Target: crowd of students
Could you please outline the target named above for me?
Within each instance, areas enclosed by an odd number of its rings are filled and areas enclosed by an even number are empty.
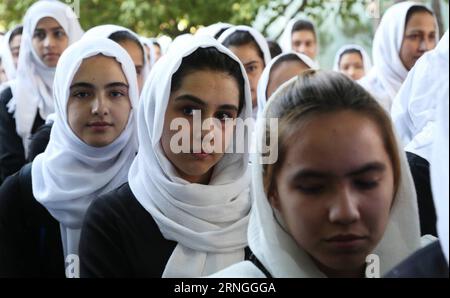
[[[435,14],[424,5],[408,1],[396,4],[386,10],[373,39],[372,61],[364,48],[356,44],[343,45],[336,54],[332,70],[322,70],[317,59],[320,50],[316,28],[310,20],[295,18],[288,23],[278,45],[250,26],[218,23],[176,38],[164,54],[155,39],[143,37],[124,27],[108,24],[83,31],[75,14],[63,2],[42,0],[29,7],[20,26],[11,29],[3,38],[0,49],[0,277],[342,277],[367,277],[367,256],[379,258],[379,277],[448,277],[449,123],[448,109],[449,61],[448,30],[440,40]],[[251,121],[256,125],[238,125]]]

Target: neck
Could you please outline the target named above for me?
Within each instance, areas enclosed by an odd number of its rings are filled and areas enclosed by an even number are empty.
[[[191,183],[203,184],[205,185],[209,184],[212,174],[213,169],[210,169],[208,172],[202,175],[198,176],[193,176],[184,174],[179,171],[180,177],[181,178]]]
[[[325,266],[315,261],[316,264],[321,272],[322,272],[329,278],[364,278],[365,276],[365,265],[355,269],[343,270],[336,270]]]

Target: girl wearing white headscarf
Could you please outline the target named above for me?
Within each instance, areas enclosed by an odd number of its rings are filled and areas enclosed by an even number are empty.
[[[449,166],[449,93],[448,70],[448,49],[447,51],[447,72],[439,72],[439,75],[447,76],[446,81],[441,81],[440,84],[435,84],[440,88],[434,88],[433,97],[436,106],[435,113],[435,122],[433,126],[433,139],[430,160],[431,183],[434,203],[437,215],[437,222],[436,223],[439,240],[423,248],[415,253],[391,271],[386,277],[407,278],[449,278]],[[431,52],[418,61],[416,65],[410,73],[416,70],[419,71],[418,66],[427,61],[426,57],[432,55]],[[439,51],[439,46],[448,47],[448,31],[447,34],[447,40],[444,45],[439,44],[435,51]],[[435,60],[436,65],[430,64],[430,70],[434,70],[439,60]],[[441,42],[445,41],[444,37]]]
[[[298,53],[293,52],[281,54],[276,57],[268,64],[264,70],[258,83],[258,115],[262,115],[264,109],[267,101],[271,94],[273,94],[276,89],[271,92],[273,93],[268,94],[269,83],[271,79],[272,71],[278,65],[284,61],[287,62],[299,62],[305,65],[307,69],[318,69],[318,67],[314,61],[306,55]],[[287,78],[291,80],[291,77]]]
[[[363,47],[353,44],[349,44],[351,45],[346,45],[342,47],[337,51],[334,62],[333,70],[336,71],[341,72],[347,75],[354,80],[359,80],[365,75],[369,73],[372,67],[371,61],[369,56]],[[356,53],[362,59],[360,64],[353,62],[346,66],[342,64],[342,59],[346,55]],[[351,68],[352,70],[348,69]]]
[[[280,46],[285,54],[293,51],[307,55],[312,59],[315,60],[319,51],[318,40],[316,31],[315,26],[311,20],[305,18],[297,17],[289,21],[279,40]],[[299,39],[293,40],[293,34],[300,31],[304,31],[311,32],[312,36],[312,39],[308,39],[302,40]]]
[[[252,97],[253,111],[253,117],[256,118],[257,110],[257,90],[258,82],[264,69],[271,62],[271,56],[268,44],[263,35],[253,28],[246,26],[234,26],[222,33],[218,40],[221,43],[232,50],[235,55],[239,57],[246,70],[250,83]],[[252,48],[249,52],[248,45],[252,46]]]
[[[405,65],[421,56],[425,51],[429,50],[435,46],[439,36],[438,29],[436,24],[432,32],[434,32],[433,38],[434,42],[428,42],[429,38],[428,27],[423,33],[427,42],[423,42],[417,43],[417,48],[413,49],[402,57],[402,50],[408,37],[405,35],[407,28],[407,19],[411,20],[414,14],[408,12],[413,8],[419,8],[421,12],[425,12],[432,15],[435,23],[436,21],[430,10],[421,4],[409,1],[405,1],[392,6],[385,12],[374,36],[372,53],[374,66],[370,72],[358,82],[374,96],[387,111],[390,111],[392,102],[413,65]]]
[[[415,182],[418,198],[422,233],[436,235],[436,217],[432,197],[429,170],[429,164],[431,160],[431,148],[435,139],[433,135],[437,103],[439,99],[438,94],[448,85],[449,75],[449,35],[447,31],[435,49],[424,54],[418,61],[409,73],[406,79],[393,103],[391,114],[395,126],[404,146]]]
[[[180,91],[188,99],[197,101],[206,99],[192,99],[197,93],[179,87],[193,75],[209,70],[218,75],[231,75],[227,80],[237,80],[240,87],[240,112],[236,111],[237,121],[251,118],[251,98],[245,71],[237,57],[211,37],[201,36],[186,36],[173,42],[178,46],[169,50],[154,67],[141,95],[138,120],[139,151],[129,171],[129,182],[117,190],[98,199],[89,209],[84,225],[80,245],[81,277],[198,277],[211,274],[244,259],[247,243],[246,232],[250,207],[248,160],[248,153],[230,153],[213,158],[220,158],[212,165],[209,182],[193,183],[180,176],[180,164],[173,160],[175,154],[164,149],[165,121],[169,107],[176,103],[182,96],[172,99],[172,89]],[[215,98],[207,103],[208,108],[215,109]],[[243,136],[248,140],[248,132]],[[186,152],[184,156],[192,156]]]
[[[411,253],[421,246],[419,224],[414,188],[403,151],[396,149],[395,138],[388,116],[369,94],[348,78],[335,72],[323,72],[307,71],[285,84],[270,98],[262,117],[257,120],[257,139],[258,153],[253,156],[252,169],[252,194],[253,202],[248,231],[249,246],[253,254],[249,261],[242,262],[213,275],[213,277],[293,277],[297,278],[328,277],[323,270],[328,265],[319,262],[309,252],[298,243],[300,234],[305,235],[320,231],[324,234],[314,237],[327,239],[326,233],[353,233],[358,226],[362,230],[360,221],[366,222],[368,213],[373,212],[370,218],[378,223],[369,228],[371,243],[359,257],[358,263],[364,266],[366,261],[364,253],[371,254],[370,264],[376,266],[373,271],[366,268],[366,274],[382,275]],[[284,139],[267,141],[268,129],[273,130],[273,126],[268,124],[270,118],[279,117],[278,134],[274,137],[291,138],[293,131],[291,125],[309,125],[316,117],[336,115],[347,112],[356,113],[382,128],[383,134],[389,135],[386,140],[388,160],[392,162],[393,182],[393,194],[380,210],[381,205],[373,206],[366,205],[357,194],[353,197],[361,203],[353,208],[347,206],[338,211],[340,205],[336,200],[340,197],[331,186],[316,195],[311,192],[309,196],[301,195],[303,187],[314,187],[311,183],[321,186],[322,182],[300,182],[300,178],[296,179],[295,194],[291,193],[289,199],[311,200],[311,210],[305,210],[297,216],[307,217],[302,226],[289,222],[296,213],[291,213],[291,219],[287,218],[285,213],[274,207],[274,190],[278,193],[278,201],[281,195],[278,181],[273,175],[281,175],[273,166],[281,167],[275,153],[281,154],[302,140],[297,132],[290,144]],[[325,258],[323,251],[322,259],[335,262],[341,266],[348,266],[340,259],[345,255],[356,264],[350,256],[349,252],[336,253]],[[313,217],[328,217],[329,224],[322,223],[323,227],[303,226],[309,222],[320,222]],[[316,208],[320,202],[315,201],[322,193],[321,202],[331,207]],[[313,253],[325,250],[323,245],[309,243],[317,248]],[[322,168],[330,166],[327,160],[325,167],[314,162],[308,166]],[[320,152],[331,154],[330,148],[316,148]],[[293,177],[302,169],[309,170],[302,167],[288,174]],[[356,208],[360,217],[351,219],[347,216],[355,216]],[[299,205],[293,205],[299,213]],[[318,211],[317,215],[311,214],[314,210]],[[294,237],[295,226],[298,228]],[[286,171],[284,166],[280,171]],[[355,189],[350,192],[359,192]]]
[[[80,233],[85,212],[95,197],[114,189],[126,182],[129,168],[137,151],[136,118],[134,112],[138,99],[138,90],[134,65],[126,51],[115,42],[104,39],[84,39],[70,46],[61,57],[56,70],[54,86],[55,106],[55,121],[52,129],[49,143],[44,153],[37,156],[33,163],[27,165],[17,174],[7,179],[0,189],[0,222],[0,235],[2,246],[0,257],[0,276],[61,276],[64,272],[64,259],[76,267],[66,270],[66,277],[79,277],[78,264],[72,264],[73,257],[77,258]],[[88,117],[70,120],[69,97],[72,98],[71,84],[86,59],[95,57],[114,58],[128,85],[128,97],[122,99],[128,101],[131,107],[129,114],[120,122],[112,110],[119,99],[115,94],[113,103],[95,103],[102,108],[102,119],[119,128],[123,125],[123,130],[116,136],[111,135],[111,140],[104,140],[101,145],[90,145],[77,131],[76,126],[86,126],[86,122],[100,121],[99,113],[90,108]],[[110,105],[108,113],[103,111],[104,105]],[[102,138],[102,134],[97,133],[95,137]],[[79,91],[84,95],[90,91]],[[81,84],[95,84],[89,81]],[[111,93],[119,91],[107,89]],[[78,117],[84,111],[78,111]]]
[[[58,1],[38,1],[28,9],[23,22],[24,26],[20,49],[16,79],[11,83],[11,87],[4,90],[1,95],[0,110],[0,138],[2,142],[0,149],[0,181],[19,169],[23,166],[28,155],[28,148],[30,137],[54,110],[52,87],[55,71],[55,67],[48,66],[42,61],[33,44],[36,26],[43,18],[51,18],[61,26],[69,45],[80,39],[83,33],[75,13],[66,5]],[[62,41],[58,40],[53,46],[58,43],[58,48]],[[51,34],[60,34],[53,31]]]
[[[123,46],[121,43],[129,40],[139,45],[139,51],[141,55],[132,52],[125,48],[130,55],[135,64],[136,70],[138,77],[138,84],[140,89],[142,89],[144,83],[150,71],[151,64],[148,60],[145,54],[144,46],[139,35],[127,28],[121,26],[113,25],[100,25],[90,29],[84,34],[83,38],[102,37],[111,39],[117,42]],[[129,38],[120,36],[116,41],[113,35],[121,32],[126,32],[130,34],[134,39]]]
[[[14,38],[18,35],[22,36],[23,26],[19,25],[7,32],[5,36],[0,45],[0,54],[2,66],[5,72],[6,76],[8,80],[14,80],[16,77],[17,68],[14,62],[14,58],[12,53],[10,44]]]

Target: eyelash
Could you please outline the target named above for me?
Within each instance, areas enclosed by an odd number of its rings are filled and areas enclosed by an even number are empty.
[[[78,92],[74,92],[71,97],[75,97],[81,99],[87,98],[92,96],[93,95],[89,92],[84,91],[80,91]],[[121,91],[110,91],[109,93],[110,97],[115,98],[126,96],[126,93],[125,93]]]
[[[232,119],[234,118],[232,114],[227,112],[217,112],[214,117],[221,121],[225,121],[227,119]],[[193,107],[183,107],[181,110],[182,113],[186,116],[193,116],[193,112],[196,111],[194,110],[201,111],[201,109]]]
[[[46,38],[47,34],[45,32],[39,31],[41,32],[35,32],[33,36],[33,38],[39,38],[37,39],[42,40]],[[58,39],[63,38],[65,36],[65,32],[60,30],[53,32],[54,36]]]

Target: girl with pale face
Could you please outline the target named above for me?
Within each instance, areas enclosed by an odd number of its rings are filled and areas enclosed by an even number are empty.
[[[76,135],[85,143],[91,146],[98,147],[106,146],[112,143],[122,132],[127,124],[131,109],[131,105],[128,92],[129,85],[120,65],[114,58],[98,55],[84,60],[77,72],[70,87],[70,94],[67,107],[68,121],[71,128]]]
[[[242,262],[217,273],[213,277],[344,277],[371,277],[380,276],[414,251],[420,247],[419,222],[413,184],[404,154],[398,147],[390,119],[383,109],[362,87],[342,74],[335,72],[326,72],[307,70],[289,81],[270,98],[264,111],[258,117],[256,146],[258,150],[252,161],[252,193],[253,203],[248,232],[249,246],[255,258],[247,262]],[[273,119],[278,119],[277,126],[273,125]]]
[[[45,17],[40,20],[37,24],[33,34],[32,41],[33,47],[37,55],[44,64],[48,67],[55,68],[61,55],[68,46],[69,44],[69,40],[67,35],[62,26],[53,18],[49,17]]]

